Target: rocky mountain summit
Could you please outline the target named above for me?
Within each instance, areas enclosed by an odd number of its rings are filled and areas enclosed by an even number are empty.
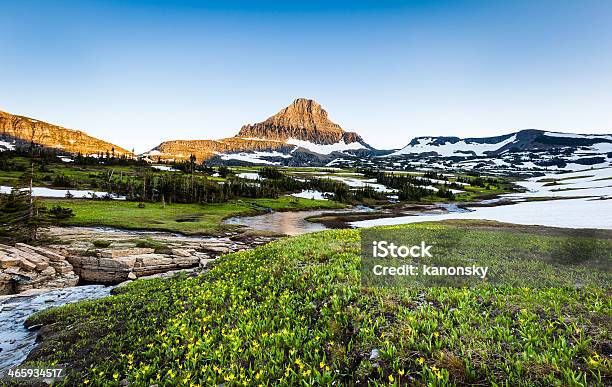
[[[131,152],[114,144],[92,137],[81,131],[66,128],[30,118],[0,111],[0,150],[4,149],[14,149],[20,147],[29,147],[31,143],[47,148],[57,149],[69,153],[80,153],[84,155],[93,155],[106,152],[113,153],[117,156],[125,155],[132,156]]]
[[[356,133],[344,131],[342,127],[329,119],[328,114],[319,103],[310,99],[298,98],[291,104],[262,122],[243,126],[236,136],[218,140],[175,140],[162,143],[143,155],[153,160],[177,160],[186,159],[193,154],[199,160],[212,160],[217,163],[248,164],[320,165],[331,160],[335,156],[358,151],[369,151],[373,149]]]
[[[258,138],[285,142],[290,139],[302,140],[317,144],[330,145],[343,141],[347,143],[359,142],[366,145],[358,134],[353,132],[346,132],[337,124],[329,120],[327,111],[323,109],[321,105],[314,100],[299,98],[290,105],[271,117],[260,123],[243,126],[236,137],[243,138]]]

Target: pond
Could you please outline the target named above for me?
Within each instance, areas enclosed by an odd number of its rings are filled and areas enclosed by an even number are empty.
[[[298,211],[270,212],[265,214],[252,216],[238,217],[229,218],[224,221],[224,224],[244,226],[254,230],[271,232],[279,234],[290,235],[295,235],[324,230],[328,228],[322,224],[308,221],[306,218],[320,215],[324,213],[347,211],[345,210],[310,210],[308,211]]]

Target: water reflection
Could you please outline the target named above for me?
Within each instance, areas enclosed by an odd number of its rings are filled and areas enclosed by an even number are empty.
[[[335,211],[331,210],[315,210],[313,211],[300,211],[278,212],[272,212],[260,215],[244,217],[236,217],[227,219],[223,222],[226,224],[245,226],[255,230],[271,232],[288,235],[296,235],[328,229],[322,224],[306,220],[307,218],[320,215],[324,213],[329,213],[346,212],[346,210],[341,210]]]

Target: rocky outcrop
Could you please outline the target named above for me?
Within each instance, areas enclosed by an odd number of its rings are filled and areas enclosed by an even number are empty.
[[[81,227],[52,227],[49,234],[62,241],[62,245],[54,245],[66,255],[69,262],[73,265],[75,273],[86,283],[116,284],[125,281],[178,270],[197,269],[205,268],[210,262],[220,255],[250,248],[267,243],[276,238],[264,236],[247,236],[243,237],[233,233],[223,236],[214,237],[208,236],[186,236],[162,232],[144,232],[133,230],[116,230]],[[152,239],[148,242],[157,245],[156,249],[148,247],[138,247],[143,237]],[[109,247],[97,249],[91,241],[102,240],[109,242]]]
[[[181,251],[181,255],[159,254],[155,253],[153,248],[132,248],[117,250],[106,250],[98,253],[94,256],[70,256],[69,260],[73,265],[77,273],[83,281],[96,283],[111,284],[164,272],[186,268],[197,267],[202,259],[209,259],[208,255],[191,251]]]
[[[66,128],[26,117],[15,115],[0,111],[0,141],[13,144],[18,147],[21,146],[26,147],[33,143],[43,147],[56,149],[70,153],[80,153],[86,155],[91,155],[108,152],[118,156],[127,155],[132,157],[132,153],[125,149],[108,142],[92,137],[81,131]]]
[[[18,243],[14,246],[0,245],[0,295],[15,294],[38,289],[54,289],[74,286],[80,283],[114,284],[162,273],[172,273],[178,271],[199,271],[205,268],[220,255],[243,250],[268,243],[276,238],[271,236],[253,235],[243,236],[237,233],[228,233],[223,236],[214,237],[206,236],[185,236],[169,233],[103,229],[80,227],[51,227],[50,234],[63,243],[44,247],[34,246]],[[142,241],[143,236],[154,238],[153,242],[162,248],[137,247],[137,241]],[[110,242],[110,247],[102,249],[95,248],[92,241],[105,240]]]
[[[0,245],[0,295],[13,294],[33,289],[53,289],[74,286],[78,283],[79,279],[73,270],[72,266],[62,254],[47,248],[43,248],[20,243],[14,246]]]

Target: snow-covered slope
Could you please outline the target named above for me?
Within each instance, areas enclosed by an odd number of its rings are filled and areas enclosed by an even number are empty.
[[[347,143],[343,140],[333,144],[319,144],[308,141],[290,138],[286,141],[288,144],[295,145],[298,147],[303,148],[315,153],[323,155],[328,155],[334,152],[342,152],[352,150],[368,149],[364,145],[359,142],[353,142]]]
[[[398,170],[416,170],[420,171],[443,170],[458,172],[474,171],[480,173],[503,176],[514,175],[533,175],[555,171],[576,171],[594,168],[604,168],[612,166],[612,134],[576,134],[528,129],[496,137],[475,138],[441,137],[417,137],[401,150],[384,155],[372,153],[370,157],[343,155],[332,160],[326,165],[335,167]]]
[[[516,135],[509,135],[507,138],[500,141],[491,142],[485,141],[478,141],[474,139],[461,139],[454,137],[445,138],[433,137],[422,137],[416,138],[410,142],[407,146],[400,150],[389,155],[394,156],[408,154],[435,153],[441,156],[446,157],[458,155],[470,155],[482,156],[495,151],[503,147],[516,141]]]
[[[219,154],[220,158],[225,161],[229,161],[233,160],[251,164],[256,164],[277,165],[282,163],[279,161],[273,161],[276,159],[284,159],[292,157],[290,156],[276,151],[268,152],[255,151],[253,152],[243,152],[237,153]]]
[[[570,133],[550,132],[546,132],[542,133],[546,136],[553,137],[571,138],[580,139],[588,139],[605,140],[612,141],[612,135],[598,134],[600,135],[590,135]]]
[[[555,149],[568,149],[589,148],[600,153],[612,151],[612,135],[591,135],[551,132],[532,129],[528,129],[501,136],[480,138],[438,137],[418,137],[414,139],[404,148],[389,155],[394,156],[431,153],[441,157],[462,156],[489,156],[502,154],[511,151],[535,151]]]

